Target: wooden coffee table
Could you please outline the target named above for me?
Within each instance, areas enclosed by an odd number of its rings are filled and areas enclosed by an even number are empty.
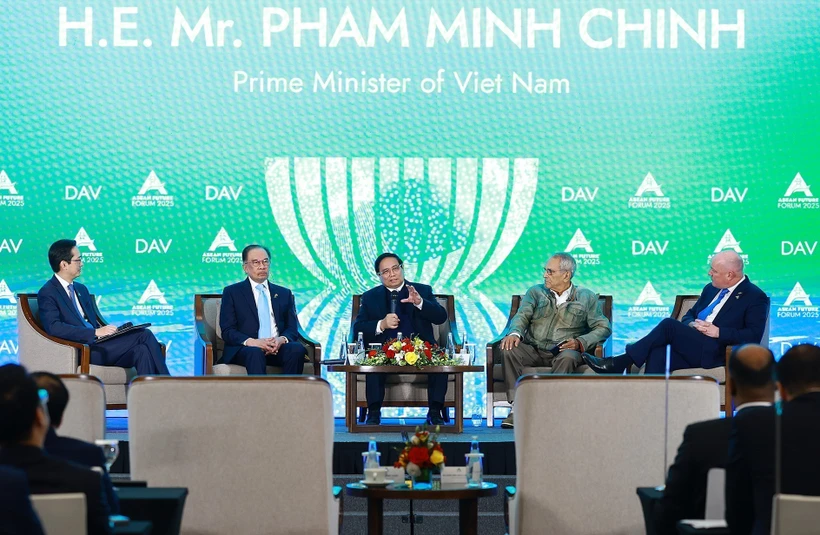
[[[359,374],[381,373],[398,374],[427,374],[440,373],[453,374],[455,378],[454,382],[455,416],[453,425],[441,425],[441,432],[463,433],[463,373],[468,372],[483,372],[485,367],[468,365],[458,366],[434,366],[419,368],[412,366],[370,366],[348,365],[330,365],[326,368],[331,372],[346,372],[346,404],[345,419],[347,427],[350,432],[399,432],[407,430],[413,430],[416,426],[406,425],[368,425],[359,423],[356,414],[357,388],[356,379]]]
[[[481,487],[467,487],[448,489],[415,490],[403,483],[389,485],[385,487],[369,487],[359,483],[353,483],[346,485],[346,494],[350,496],[368,498],[368,535],[381,535],[383,531],[383,500],[394,499],[410,500],[411,535],[414,531],[412,500],[444,500],[455,499],[459,500],[459,534],[464,535],[474,535],[478,533],[478,499],[482,497],[489,497],[497,495],[497,484],[484,482]]]

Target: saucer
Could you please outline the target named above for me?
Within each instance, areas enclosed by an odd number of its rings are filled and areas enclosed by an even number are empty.
[[[382,482],[369,482],[365,480],[362,480],[358,482],[367,487],[375,487],[373,488],[385,487],[394,483],[394,481],[392,480],[386,480]]]

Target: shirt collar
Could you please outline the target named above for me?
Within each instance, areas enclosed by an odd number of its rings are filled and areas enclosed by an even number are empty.
[[[251,288],[254,292],[256,291],[258,286],[261,285],[263,286],[263,289],[267,294],[269,290],[268,285],[269,284],[265,284],[269,281],[266,281],[262,283],[258,283],[254,281],[248,277],[247,279],[251,287]]]
[[[55,277],[67,292],[68,290],[68,286],[74,282],[69,282],[64,279],[57,274],[55,272]]]
[[[728,288],[729,292],[728,293],[729,295],[733,294],[733,293],[740,284],[746,280],[746,276],[744,275],[742,279],[732,286]]]
[[[568,299],[573,289],[573,285],[571,283],[570,285],[565,291],[560,294],[559,294],[555,291],[551,289],[549,289],[553,296],[557,298],[564,298]]]
[[[736,413],[743,409],[747,408],[756,407],[769,407],[773,404],[770,402],[749,402],[742,404],[736,408]]]
[[[385,289],[386,288],[388,292],[393,292],[393,291],[397,292],[401,292],[405,285],[407,283],[403,281],[399,288],[394,289],[390,288],[385,285]]]

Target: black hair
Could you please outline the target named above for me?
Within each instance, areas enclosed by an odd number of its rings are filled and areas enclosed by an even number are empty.
[[[777,379],[789,393],[795,396],[812,389],[820,388],[820,347],[810,344],[799,344],[789,349],[781,358],[776,366]]]
[[[265,246],[257,244],[250,244],[245,247],[242,251],[242,261],[244,264],[247,260],[247,257],[250,251],[254,249],[261,249],[265,251],[270,261],[271,255],[270,250]]]
[[[14,364],[7,364],[0,367],[0,444],[13,443],[24,441],[29,437],[36,418],[36,413],[40,403],[37,385],[22,366]]]
[[[69,400],[69,392],[65,385],[59,376],[49,372],[40,371],[31,373],[31,375],[38,387],[46,390],[50,396],[47,405],[52,427],[59,427],[62,422],[63,416]]]
[[[381,262],[385,259],[390,258],[395,258],[398,262],[399,266],[403,266],[403,262],[399,256],[395,254],[390,252],[380,254],[375,261],[374,266],[375,272],[379,275],[379,266]]]
[[[52,244],[49,249],[48,254],[49,263],[54,273],[60,272],[60,265],[62,261],[71,262],[72,260],[72,250],[76,245],[76,241],[68,239],[60,239]]]

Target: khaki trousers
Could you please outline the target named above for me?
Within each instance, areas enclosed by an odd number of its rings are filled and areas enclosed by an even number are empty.
[[[551,352],[541,350],[522,342],[516,347],[507,351],[499,349],[502,353],[505,384],[507,392],[508,401],[513,404],[516,382],[523,373],[524,367],[552,367],[552,374],[570,374],[583,364],[581,353],[575,350],[563,350],[555,357]]]

